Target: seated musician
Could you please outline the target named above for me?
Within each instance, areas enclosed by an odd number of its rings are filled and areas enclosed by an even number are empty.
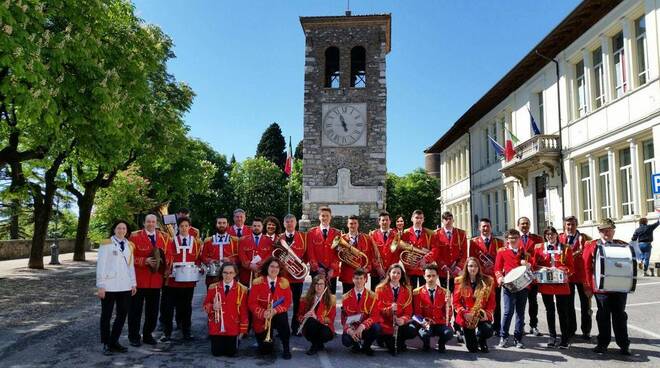
[[[536,271],[543,267],[556,268],[566,273],[565,283],[557,284],[544,283],[544,280],[538,280],[539,288],[546,311],[546,315],[550,339],[547,345],[550,348],[558,346],[561,349],[568,349],[570,336],[573,333],[570,330],[570,318],[569,314],[570,290],[568,282],[568,276],[571,272],[573,268],[573,257],[571,248],[558,242],[558,233],[554,227],[549,227],[544,231],[545,243],[536,244],[534,248],[534,253],[530,261],[532,268]],[[561,333],[561,340],[557,346],[557,341],[555,314],[555,306],[559,317],[559,321]]]
[[[415,328],[408,324],[412,315],[412,294],[406,274],[402,265],[398,263],[394,263],[388,268],[385,279],[376,287],[376,294],[378,302],[378,309],[382,323],[381,325],[383,338],[390,354],[395,355],[399,352],[405,352],[407,348],[404,341],[413,338],[418,334]]]
[[[457,324],[463,328],[465,341],[468,351],[473,352],[480,350],[486,354],[489,350],[487,344],[487,339],[493,335],[492,323],[495,306],[495,284],[492,278],[482,273],[480,264],[477,259],[473,257],[469,257],[460,276],[455,279],[455,288],[453,296],[453,301],[456,312]]]
[[[206,297],[203,303],[203,308],[208,314],[208,331],[211,342],[211,351],[214,356],[225,356],[232,357],[236,355],[238,346],[238,341],[247,333],[248,325],[247,288],[235,280],[238,273],[238,267],[232,263],[224,263],[221,267],[222,280],[209,286]]]
[[[334,336],[334,322],[336,314],[336,297],[329,292],[326,280],[322,275],[318,275],[313,278],[311,286],[304,297],[300,299],[300,307],[297,319],[301,324],[302,334],[312,344],[306,353],[308,355],[314,355],[320,350],[324,350],[324,344],[332,340]]]
[[[423,342],[423,351],[430,351],[430,337],[438,336],[437,350],[440,352],[446,352],[445,344],[453,337],[453,331],[447,319],[447,315],[451,316],[451,307],[447,304],[449,294],[440,285],[438,281],[438,269],[436,264],[425,265],[424,276],[426,281],[425,285],[418,288],[413,291],[413,323],[419,335]],[[414,321],[420,317],[424,322]]]
[[[278,259],[270,256],[263,264],[260,271],[261,276],[253,280],[249,294],[248,305],[251,314],[252,324],[256,337],[260,354],[270,354],[273,350],[272,337],[275,329],[281,341],[283,349],[282,358],[287,360],[291,358],[289,341],[290,333],[287,314],[292,302],[292,295],[288,280],[280,275],[282,268]]]
[[[341,322],[343,327],[342,344],[346,347],[351,347],[353,353],[362,352],[369,356],[374,354],[371,346],[381,332],[380,317],[375,293],[365,288],[367,280],[367,274],[364,269],[358,268],[353,272],[353,280],[354,288],[342,296]]]

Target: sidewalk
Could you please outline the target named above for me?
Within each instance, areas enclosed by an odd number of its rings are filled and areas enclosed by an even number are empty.
[[[28,263],[28,258],[17,259],[0,261],[0,279],[14,275],[33,272],[36,273],[45,273],[61,271],[67,268],[73,267],[77,267],[82,264],[88,263],[92,263],[95,265],[97,255],[97,251],[90,251],[85,253],[86,262],[73,262],[73,253],[60,254],[59,259],[61,265],[49,265],[51,257],[46,255],[43,259],[45,270],[40,270],[30,269],[27,267]]]

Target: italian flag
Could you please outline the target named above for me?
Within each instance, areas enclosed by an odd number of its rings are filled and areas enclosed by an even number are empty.
[[[284,168],[284,172],[285,172],[287,176],[290,176],[292,171],[293,160],[292,151],[291,141],[291,137],[290,136],[285,166]]]
[[[519,140],[509,129],[505,127],[505,130],[507,134],[507,138],[506,136],[504,151],[505,159],[507,162],[513,159],[515,155],[514,144],[517,145],[519,141]]]

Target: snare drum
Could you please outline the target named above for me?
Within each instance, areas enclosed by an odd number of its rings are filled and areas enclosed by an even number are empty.
[[[626,293],[634,291],[636,287],[636,279],[637,275],[636,258],[633,248],[627,244],[618,246],[614,245],[609,246],[599,245],[596,250],[594,262],[595,291],[620,292]]]
[[[221,266],[221,262],[212,262],[206,265],[205,266],[205,272],[207,277],[215,277],[220,275]]]
[[[173,266],[173,275],[176,282],[197,282],[200,278],[200,269],[195,263],[189,262],[184,263],[175,263]]]
[[[557,268],[545,267],[541,267],[539,270],[534,272],[534,276],[539,284],[563,284],[568,282],[568,278],[565,272]]]
[[[505,275],[503,285],[506,288],[511,292],[514,293],[524,289],[531,284],[534,279],[534,275],[530,269],[526,266],[520,266],[515,268]]]

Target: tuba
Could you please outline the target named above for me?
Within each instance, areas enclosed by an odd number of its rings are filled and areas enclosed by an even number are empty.
[[[407,267],[417,267],[420,263],[425,255],[429,253],[429,250],[425,248],[417,248],[410,244],[403,241],[397,233],[397,238],[391,243],[390,248],[391,254],[398,250],[401,250],[400,257],[400,261]]]
[[[344,239],[341,236],[337,235],[333,240],[331,247],[331,249],[338,251],[338,257],[342,262],[347,264],[354,268],[366,268],[368,264],[368,258],[366,254],[361,251],[356,247],[351,245]]]
[[[287,271],[294,279],[301,280],[305,279],[309,273],[309,268],[294,252],[287,244],[284,239],[280,239],[279,246],[272,251],[272,256],[279,260]]]

